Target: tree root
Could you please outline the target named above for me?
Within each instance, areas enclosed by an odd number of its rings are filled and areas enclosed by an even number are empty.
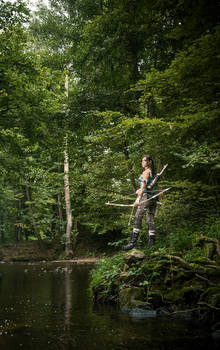
[[[220,248],[218,239],[214,238],[211,238],[206,236],[202,236],[198,238],[198,243],[201,243],[199,244],[204,245],[206,243],[213,243],[215,247],[215,250],[218,256],[220,256]]]
[[[220,308],[217,308],[205,302],[199,302],[196,304],[200,305],[205,306],[211,309],[216,311],[220,311]]]
[[[217,284],[213,283],[206,278],[196,273],[195,276],[203,280],[209,284],[211,286],[217,286],[215,285]]]

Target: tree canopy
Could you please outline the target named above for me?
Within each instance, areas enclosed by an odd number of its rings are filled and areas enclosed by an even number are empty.
[[[69,178],[73,220],[73,234],[86,232],[100,234],[111,233],[114,240],[115,234],[127,233],[127,224],[130,214],[126,209],[105,206],[105,202],[113,200],[124,200],[138,188],[137,177],[141,171],[140,160],[143,154],[149,153],[155,161],[156,171],[168,162],[169,166],[160,184],[172,186],[172,191],[161,199],[164,205],[158,212],[158,233],[176,232],[188,222],[188,227],[203,225],[208,218],[218,216],[220,167],[219,144],[219,50],[220,32],[217,1],[159,0],[113,0],[51,0],[49,8],[41,5],[34,14],[30,14],[24,2],[18,1],[13,4],[1,0],[0,13],[0,114],[0,159],[1,177],[0,182],[1,224],[2,240],[17,239],[26,234],[35,234],[39,240],[46,237],[63,241],[65,218],[64,212],[63,169],[64,137],[68,134],[68,150],[70,165]],[[65,93],[65,78],[68,74],[68,98]]]

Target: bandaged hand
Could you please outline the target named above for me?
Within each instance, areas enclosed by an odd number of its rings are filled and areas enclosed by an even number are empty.
[[[140,205],[141,198],[139,195],[134,203],[134,206],[136,206]]]
[[[138,189],[136,192],[136,193],[139,197],[141,193],[141,189]]]

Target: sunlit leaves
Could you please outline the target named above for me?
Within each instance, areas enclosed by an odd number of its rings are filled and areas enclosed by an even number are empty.
[[[0,0],[0,29],[6,30],[15,25],[22,24],[28,21],[29,17],[29,11],[24,1],[20,0],[18,0],[14,3],[9,2],[11,1],[4,0]]]

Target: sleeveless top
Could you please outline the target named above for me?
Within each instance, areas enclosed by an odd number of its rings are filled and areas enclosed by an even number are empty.
[[[147,182],[144,192],[144,194],[147,194],[147,198],[151,198],[152,196],[156,194],[157,193],[153,190],[151,190],[147,189],[147,187],[151,182],[153,179],[152,174],[151,174],[148,179]],[[140,188],[141,187],[143,180],[143,178],[141,174],[139,178],[139,180],[138,178],[140,184]],[[156,198],[155,200],[157,200]]]
[[[144,193],[148,193],[150,191],[146,189],[148,188],[147,187],[151,182],[153,178],[152,175],[150,176],[149,177],[147,181],[146,187],[145,188]],[[140,184],[140,188],[141,187],[143,180],[143,178],[141,174],[139,178],[140,179],[138,179]]]

